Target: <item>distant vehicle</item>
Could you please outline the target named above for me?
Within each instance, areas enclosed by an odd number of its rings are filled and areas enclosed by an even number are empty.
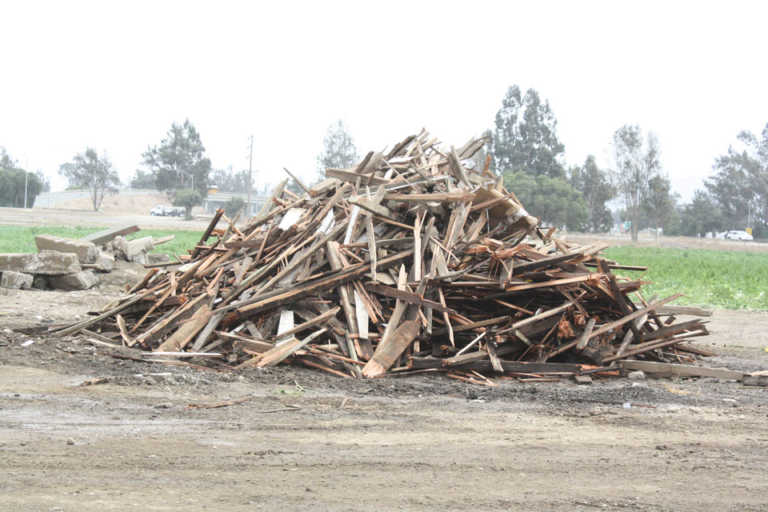
[[[176,217],[184,215],[185,211],[184,207],[178,207],[163,205],[158,205],[151,209],[150,214],[153,216],[172,216]]]
[[[724,234],[724,238],[727,240],[750,241],[754,240],[752,235],[742,230],[732,230],[728,231]]]

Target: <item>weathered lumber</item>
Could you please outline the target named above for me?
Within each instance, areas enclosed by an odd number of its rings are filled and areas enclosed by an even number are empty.
[[[135,225],[129,225],[118,228],[111,228],[93,233],[92,233],[81,238],[81,240],[87,241],[97,245],[104,245],[118,236],[125,236],[140,231],[139,227]]]
[[[647,374],[686,377],[711,377],[726,380],[742,380],[746,373],[738,371],[721,368],[709,368],[696,366],[646,361],[623,360],[618,363],[624,370],[640,370]]]
[[[363,368],[362,372],[365,377],[370,378],[382,375],[386,370],[390,368],[411,342],[415,339],[419,332],[419,326],[417,322],[412,320],[408,320],[403,323],[393,332],[392,336],[383,341],[378,346],[372,358]]]
[[[686,342],[707,332],[702,321],[677,321],[672,315],[703,314],[697,309],[663,308],[674,297],[647,304],[640,293],[644,281],[616,278],[610,269],[640,269],[600,258],[606,244],[576,245],[554,237],[555,229],[542,230],[514,193],[485,166],[470,165],[467,161],[484,143],[476,138],[457,149],[441,147],[438,140],[424,131],[399,141],[388,153],[370,151],[360,162],[347,169],[328,169],[322,183],[309,187],[292,175],[302,192],[287,190],[285,180],[275,188],[256,216],[243,225],[217,211],[197,244],[181,257],[183,264],[155,267],[131,289],[131,293],[91,319],[59,329],[60,334],[88,330],[106,333],[104,344],[122,342],[162,356],[150,359],[188,365],[178,359],[206,353],[209,366],[239,368],[296,364],[341,377],[369,377],[427,371],[441,372],[467,383],[493,386],[497,377],[541,381],[583,375],[579,364],[546,362],[557,355],[566,360],[618,361],[633,357],[673,362],[707,353]],[[614,366],[595,374],[600,378],[619,370]],[[300,340],[294,336],[312,333]]]

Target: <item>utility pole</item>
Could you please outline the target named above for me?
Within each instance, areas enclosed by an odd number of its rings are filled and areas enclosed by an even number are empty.
[[[28,180],[29,172],[25,170],[25,179],[24,200],[24,206],[25,210],[27,208],[28,200]]]
[[[250,218],[252,214],[251,200],[252,178],[252,167],[253,145],[253,135],[250,136],[249,161],[249,167],[247,189],[247,202],[246,206],[247,218]]]

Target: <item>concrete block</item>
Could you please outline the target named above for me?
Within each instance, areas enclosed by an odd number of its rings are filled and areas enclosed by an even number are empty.
[[[115,265],[115,258],[113,254],[101,251],[99,251],[99,254],[94,264],[94,269],[99,272],[111,272]]]
[[[81,271],[81,267],[76,254],[44,250],[36,254],[32,254],[10,253],[0,254],[0,272],[11,271],[32,274],[55,275],[62,275],[74,273]]]
[[[3,271],[0,275],[0,288],[27,289],[31,287],[33,282],[33,276],[30,274],[12,271]]]
[[[150,236],[128,241],[125,250],[125,256],[127,260],[140,263],[146,263],[146,254],[154,248],[153,238]]]
[[[57,276],[49,278],[49,283],[52,288],[63,290],[83,290],[88,289],[98,284],[99,278],[91,271],[82,271],[75,273],[61,276]]]
[[[87,241],[70,239],[48,235],[38,235],[34,237],[38,251],[50,250],[65,253],[72,253],[76,254],[80,263],[94,263],[98,256],[98,250],[94,243]]]

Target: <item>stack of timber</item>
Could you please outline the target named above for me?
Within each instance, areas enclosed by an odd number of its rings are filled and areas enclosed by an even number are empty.
[[[488,166],[472,159],[486,141],[477,138],[458,148],[443,149],[426,131],[405,139],[386,152],[371,152],[351,169],[327,169],[326,179],[310,188],[287,171],[300,193],[279,185],[260,213],[239,227],[220,210],[181,266],[151,269],[127,296],[91,318],[56,331],[60,334],[86,333],[114,343],[149,351],[155,357],[187,357],[209,366],[234,368],[269,367],[284,363],[307,366],[343,377],[364,377],[441,371],[458,380],[493,385],[495,376],[534,381],[597,374],[618,374],[619,361],[693,362],[696,355],[708,355],[688,342],[708,333],[703,320],[676,321],[678,316],[698,310],[665,306],[677,296],[646,301],[639,291],[644,282],[616,277],[615,269],[633,269],[599,257],[603,245],[576,246],[553,237],[554,229],[542,228]]]

